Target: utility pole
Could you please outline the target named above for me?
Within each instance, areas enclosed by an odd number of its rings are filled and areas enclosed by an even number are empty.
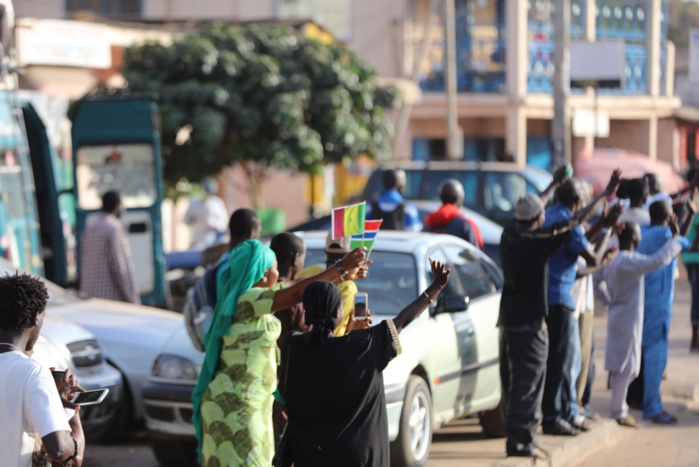
[[[554,117],[552,122],[551,133],[553,156],[553,169],[572,162],[571,153],[570,119],[568,105],[568,100],[570,89],[570,0],[555,0],[554,25],[554,65],[555,69],[553,81],[554,95]]]
[[[463,133],[458,124],[457,101],[457,81],[456,58],[456,29],[455,0],[445,0],[445,22],[446,44],[446,76],[447,98],[447,128],[448,132],[447,143],[447,158],[451,160],[459,160],[463,158]]]

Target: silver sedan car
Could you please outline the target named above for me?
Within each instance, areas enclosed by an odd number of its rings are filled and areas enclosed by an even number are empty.
[[[404,329],[400,336],[403,353],[392,361],[383,372],[387,405],[393,465],[423,465],[428,457],[433,430],[451,420],[471,415],[479,415],[486,435],[503,435],[503,422],[500,410],[500,394],[498,330],[496,326],[503,278],[499,267],[484,254],[461,239],[445,235],[381,231],[369,258],[374,261],[367,280],[356,282],[360,291],[369,293],[369,305],[375,322],[392,317],[415,298],[431,281],[427,257],[446,262],[452,269],[452,278],[433,307]],[[197,351],[189,340],[183,323],[162,349],[153,366],[153,372],[144,392],[147,424],[156,456],[164,464],[194,460],[194,430],[189,422],[192,412],[190,398],[204,354]],[[299,233],[307,245],[307,265],[325,263],[326,232]]]

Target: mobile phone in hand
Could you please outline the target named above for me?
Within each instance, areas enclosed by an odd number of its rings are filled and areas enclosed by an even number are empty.
[[[363,292],[355,293],[354,300],[354,315],[356,320],[363,320],[367,318],[368,300],[368,294]]]
[[[93,405],[101,403],[105,398],[109,392],[109,389],[105,388],[101,389],[93,390],[76,394],[72,401],[74,404],[82,406],[85,405]]]
[[[63,378],[66,372],[66,370],[53,370],[51,373],[56,384],[58,384]]]

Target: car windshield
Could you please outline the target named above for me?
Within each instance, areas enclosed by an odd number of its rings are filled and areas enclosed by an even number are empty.
[[[417,273],[415,260],[412,254],[395,252],[372,251],[369,258],[373,261],[367,280],[357,281],[356,284],[360,292],[366,292],[369,297],[369,308],[374,315],[383,315],[394,316],[417,297],[418,292]],[[316,249],[308,249],[306,259],[306,266],[325,263],[326,257],[324,250]]]

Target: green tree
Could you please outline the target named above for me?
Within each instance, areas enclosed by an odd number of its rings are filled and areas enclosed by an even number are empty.
[[[172,191],[182,179],[194,182],[219,172],[223,167],[237,163],[243,167],[250,182],[253,202],[257,208],[261,203],[261,187],[271,168],[315,173],[324,165],[365,154],[373,157],[387,151],[392,129],[386,111],[397,104],[398,92],[394,87],[383,87],[378,84],[376,71],[343,45],[327,44],[297,34],[290,27],[272,26],[252,26],[244,29],[216,23],[178,40],[169,46],[152,43],[128,49],[122,71],[128,83],[129,92],[158,93],[161,112],[164,164],[164,178]]]
[[[667,37],[674,43],[678,50],[683,50],[688,48],[689,35],[690,29],[699,27],[699,5],[696,1],[672,0],[669,4],[669,16]]]

